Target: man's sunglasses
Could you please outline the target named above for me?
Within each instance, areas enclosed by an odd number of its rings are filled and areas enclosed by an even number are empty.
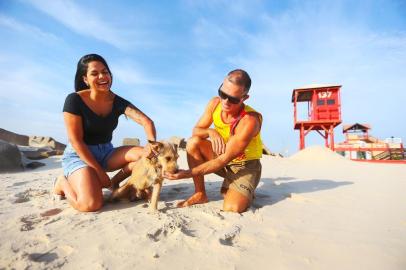
[[[221,90],[222,85],[221,85],[218,90],[218,94],[221,99],[228,99],[229,102],[233,104],[237,104],[240,103],[241,99],[245,97],[246,96],[244,96],[240,98],[234,97],[227,94]]]

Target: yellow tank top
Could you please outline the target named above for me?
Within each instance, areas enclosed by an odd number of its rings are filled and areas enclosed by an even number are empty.
[[[248,105],[244,105],[244,107],[236,121],[233,123],[228,124],[224,123],[221,117],[221,103],[218,103],[212,115],[213,119],[213,123],[216,131],[220,134],[226,143],[234,132],[234,130],[237,125],[239,121],[246,113],[253,112],[257,113],[259,116],[262,125],[262,116]],[[231,161],[230,163],[240,163],[244,161],[259,159],[262,157],[262,153],[263,149],[261,137],[259,132],[250,142],[242,154]]]

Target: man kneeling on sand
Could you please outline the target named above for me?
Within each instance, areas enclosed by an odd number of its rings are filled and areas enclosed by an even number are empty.
[[[192,177],[195,185],[195,193],[188,199],[179,203],[178,207],[183,207],[208,202],[204,182],[204,174],[215,173],[225,178],[220,192],[224,195],[223,210],[242,213],[249,207],[254,197],[254,191],[258,184],[261,176],[261,166],[260,159],[262,155],[262,143],[260,135],[262,116],[243,102],[249,98],[248,94],[251,84],[251,79],[246,71],[238,69],[229,72],[218,90],[218,95],[210,100],[203,114],[194,128],[192,137],[188,140],[186,150],[189,170],[180,170],[174,174],[166,173],[165,178],[172,180]],[[214,128],[210,127],[214,123]]]

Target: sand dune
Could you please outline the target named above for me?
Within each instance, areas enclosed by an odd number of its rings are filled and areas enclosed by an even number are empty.
[[[206,176],[206,184],[210,203],[179,209],[175,207],[177,202],[191,195],[194,189],[191,180],[165,181],[157,214],[149,214],[146,202],[122,202],[106,204],[102,211],[95,213],[79,213],[69,207],[66,201],[52,201],[49,194],[52,178],[61,173],[59,156],[48,158],[46,166],[33,171],[0,175],[0,269],[51,269],[55,268],[74,269],[298,269],[406,269],[406,173],[406,166],[390,164],[368,164],[349,161],[322,147],[311,147],[289,158],[263,157],[263,173],[253,206],[243,215],[221,212],[222,199],[219,193],[221,179],[215,175]],[[185,153],[181,152],[180,167],[186,167]]]

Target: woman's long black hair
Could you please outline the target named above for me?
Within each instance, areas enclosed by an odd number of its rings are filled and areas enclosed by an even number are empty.
[[[84,56],[82,56],[77,65],[77,70],[76,70],[74,86],[76,92],[89,88],[85,83],[83,79],[83,76],[87,75],[88,64],[89,62],[96,61],[103,63],[107,69],[111,77],[111,83],[113,78],[113,77],[107,63],[103,57],[97,54],[89,54]]]

